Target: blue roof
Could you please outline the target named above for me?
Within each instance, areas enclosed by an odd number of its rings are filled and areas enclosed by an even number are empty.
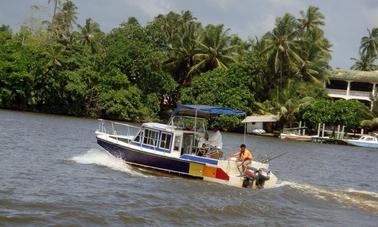
[[[230,115],[245,116],[246,114],[245,112],[238,110],[229,108],[213,106],[203,105],[182,104],[177,106],[177,107],[172,114],[173,116],[178,115],[193,116],[209,118],[209,117],[219,115]]]

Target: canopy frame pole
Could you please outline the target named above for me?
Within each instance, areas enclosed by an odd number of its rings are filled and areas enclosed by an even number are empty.
[[[196,107],[195,111],[195,115],[194,130],[192,142],[191,149],[192,151],[193,149],[196,136],[197,119],[197,114],[198,110]],[[196,153],[198,152],[196,151],[195,151]]]
[[[195,110],[195,116],[194,129],[195,134],[196,133],[197,119],[197,107]]]
[[[244,131],[243,140],[243,144],[246,144],[246,135],[247,127],[247,123],[244,123]]]

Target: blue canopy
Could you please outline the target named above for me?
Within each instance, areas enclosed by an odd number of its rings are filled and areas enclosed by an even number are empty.
[[[172,114],[172,116],[180,115],[189,116],[195,116],[205,118],[210,118],[211,116],[224,115],[229,115],[244,116],[247,114],[246,113],[242,111],[229,108],[220,107],[214,106],[202,105],[198,105],[182,104],[177,106],[177,107]]]

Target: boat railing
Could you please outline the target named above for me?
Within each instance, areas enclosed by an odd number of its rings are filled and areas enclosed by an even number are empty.
[[[198,147],[192,147],[192,154],[197,155],[195,156],[211,157],[209,158],[219,159],[223,157],[223,152],[218,148],[209,144],[202,144],[202,146]]]
[[[115,122],[107,120],[99,119],[99,127],[97,131],[98,133],[107,134],[108,136],[113,137],[117,139],[123,139],[130,140],[137,135],[141,128],[133,125],[117,122]]]

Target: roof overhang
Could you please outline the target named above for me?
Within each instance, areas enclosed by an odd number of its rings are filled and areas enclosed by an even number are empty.
[[[378,71],[364,71],[348,70],[344,70],[339,69],[331,71],[331,75],[329,77],[330,80],[337,80],[348,81],[357,82],[374,83],[378,83]]]
[[[276,115],[253,115],[245,118],[242,122],[243,123],[262,122],[277,122],[279,119],[280,118]]]

